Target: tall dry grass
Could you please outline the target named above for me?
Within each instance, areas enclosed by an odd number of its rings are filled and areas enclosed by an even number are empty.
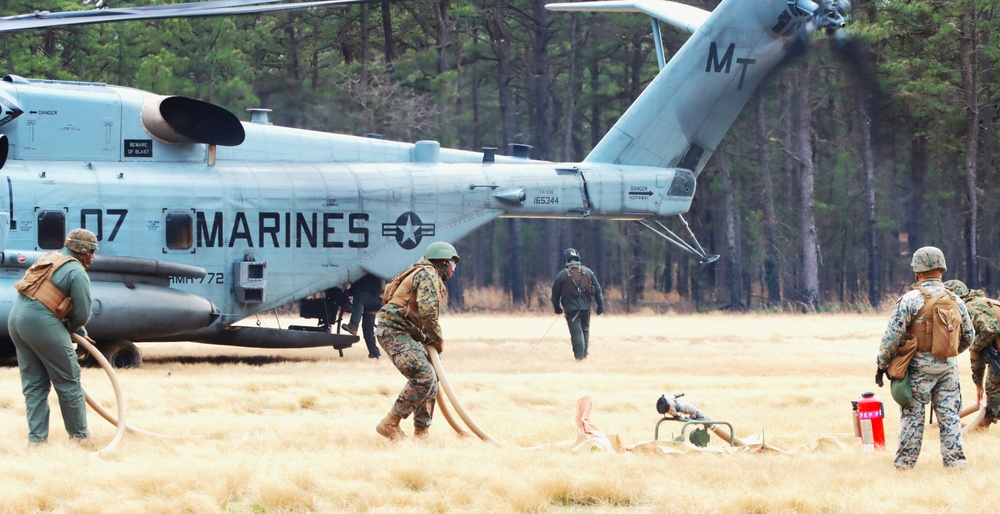
[[[850,401],[873,388],[874,354],[886,317],[879,315],[707,315],[594,317],[589,360],[575,363],[564,322],[557,317],[449,315],[443,322],[446,336],[443,363],[464,405],[480,426],[506,445],[495,448],[474,438],[458,438],[439,414],[427,440],[390,443],[373,431],[404,382],[390,362],[368,360],[363,345],[347,350],[343,359],[333,350],[260,351],[187,344],[144,345],[145,367],[118,372],[127,398],[130,425],[183,438],[166,439],[130,434],[112,455],[95,459],[89,451],[109,441],[114,429],[91,412],[92,441],[84,448],[67,441],[53,394],[52,432],[47,447],[25,449],[27,431],[17,369],[0,368],[0,511],[11,512],[707,512],[984,512],[994,510],[993,489],[1000,479],[994,460],[1000,453],[1000,431],[975,434],[965,439],[970,470],[950,473],[941,468],[936,429],[928,429],[917,469],[898,473],[891,465],[899,416],[886,390],[876,391],[888,403],[887,452],[866,456],[852,435]],[[577,399],[588,394],[593,400],[592,422],[630,447],[653,438],[658,396],[681,391],[708,415],[732,422],[741,438],[762,432],[768,444],[788,453],[691,452],[661,455],[635,452],[575,455],[567,449],[578,433],[572,419]],[[101,369],[84,369],[84,385],[109,407],[114,395]],[[961,356],[965,399],[973,400],[967,356]],[[845,446],[810,447],[819,438],[839,438]],[[663,423],[660,438],[678,434],[678,424]],[[711,447],[721,450],[726,444],[713,436]]]

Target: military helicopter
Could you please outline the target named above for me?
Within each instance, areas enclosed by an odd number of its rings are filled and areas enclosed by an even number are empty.
[[[347,347],[358,338],[325,330],[297,330],[233,326],[238,321],[371,274],[388,279],[416,260],[433,240],[455,241],[492,220],[502,217],[636,220],[705,262],[718,258],[705,252],[688,226],[682,238],[654,219],[682,215],[691,207],[696,178],[755,89],[781,63],[803,31],[823,28],[832,33],[843,27],[847,3],[803,0],[725,0],[712,12],[674,2],[654,0],[613,0],[547,5],[550,10],[628,11],[650,14],[656,42],[661,21],[693,34],[668,63],[658,43],[661,72],[582,162],[531,161],[522,147],[509,156],[442,148],[437,141],[400,142],[274,126],[258,111],[248,123],[221,107],[193,99],[102,84],[31,79],[10,75],[0,79],[0,172],[6,183],[0,190],[0,341],[12,350],[5,323],[15,295],[13,284],[44,253],[61,247],[67,231],[80,225],[97,233],[101,249],[90,270],[94,308],[87,332],[116,365],[139,365],[137,342],[188,341],[263,348]],[[320,2],[267,5],[267,1],[212,1],[145,8],[109,9],[59,16],[45,13],[0,19],[0,33],[67,24],[150,17],[215,15],[350,2]]]

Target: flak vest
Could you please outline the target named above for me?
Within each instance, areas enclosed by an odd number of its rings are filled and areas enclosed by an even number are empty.
[[[396,305],[404,308],[404,317],[410,321],[421,330],[425,331],[424,322],[419,316],[417,304],[417,292],[412,283],[417,272],[423,269],[427,270],[431,275],[437,295],[439,308],[445,294],[442,282],[438,276],[436,268],[431,264],[415,264],[399,275],[388,284],[381,298],[383,303]]]
[[[67,319],[73,308],[72,299],[61,292],[51,281],[55,272],[67,263],[76,259],[58,252],[51,252],[38,259],[26,272],[24,277],[15,284],[15,289],[27,298],[39,301],[49,309],[60,320]]]

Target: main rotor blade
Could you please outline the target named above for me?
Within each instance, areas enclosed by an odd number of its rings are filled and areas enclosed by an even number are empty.
[[[78,25],[167,18],[200,17],[233,15],[272,12],[364,3],[372,0],[329,0],[275,4],[278,0],[217,0],[211,1],[125,8],[101,9],[55,13],[45,11],[22,15],[0,18],[0,33],[21,31],[71,25]]]

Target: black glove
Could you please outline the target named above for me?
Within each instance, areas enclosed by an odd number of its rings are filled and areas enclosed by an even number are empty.
[[[604,311],[604,309],[599,307],[599,308],[596,309],[596,315],[602,315]]]
[[[875,382],[878,387],[883,387],[884,383],[883,381],[883,377],[887,372],[887,370],[879,368],[876,373],[875,378]]]
[[[560,315],[564,313],[563,312],[562,308],[558,307],[555,307],[554,311],[556,315]]]

